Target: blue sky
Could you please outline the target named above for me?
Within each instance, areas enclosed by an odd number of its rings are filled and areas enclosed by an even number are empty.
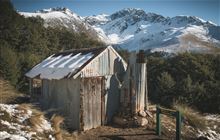
[[[153,12],[164,16],[168,16],[172,17],[178,15],[188,15],[197,16],[204,19],[204,20],[208,20],[220,25],[220,0],[11,0],[15,8],[19,11],[33,12],[34,11],[46,8],[57,7],[66,7],[70,9],[79,15],[82,16],[94,15],[103,13],[110,14],[124,8],[140,8],[147,12]]]

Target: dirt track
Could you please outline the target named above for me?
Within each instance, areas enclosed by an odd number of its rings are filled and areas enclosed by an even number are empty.
[[[85,132],[84,132],[78,135],[77,139],[82,140],[119,140],[143,140],[141,139],[148,140],[163,140],[168,139],[163,136],[161,137],[156,136],[155,131],[153,130],[151,130],[145,127],[131,128],[120,128],[109,126],[102,126]]]

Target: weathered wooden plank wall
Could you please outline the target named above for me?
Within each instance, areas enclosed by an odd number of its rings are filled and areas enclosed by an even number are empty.
[[[114,51],[110,50],[111,49],[106,49],[98,56],[94,59],[87,65],[86,66],[81,72],[81,77],[90,77],[103,76],[112,75],[116,73],[124,73],[127,67],[127,65],[124,61],[124,60],[119,58]]]
[[[72,79],[52,80],[43,80],[42,88],[43,94],[42,100],[41,101],[41,105],[42,103],[44,109],[49,109],[59,113],[63,116],[65,117],[65,121],[68,126],[69,127],[73,129],[79,129],[79,118],[80,98],[80,79],[78,78],[76,79]]]
[[[102,78],[101,77],[98,77],[94,78],[83,78],[81,83],[81,96],[83,96],[82,101],[82,106],[83,113],[81,117],[84,117],[80,120],[84,122],[81,122],[81,124],[83,124],[81,129],[83,130],[87,130],[93,128],[97,128],[95,127],[101,126],[101,82]]]
[[[42,104],[45,109],[56,110],[64,116],[67,123],[71,128],[76,129],[87,130],[101,125],[101,123],[105,124],[105,123],[110,121],[114,114],[118,111],[119,107],[119,102],[120,92],[119,88],[120,82],[123,78],[123,75],[127,68],[127,65],[121,57],[110,47],[96,57],[77,74],[72,78],[68,79],[66,78],[59,80],[43,80],[43,84],[42,91],[43,91]]]

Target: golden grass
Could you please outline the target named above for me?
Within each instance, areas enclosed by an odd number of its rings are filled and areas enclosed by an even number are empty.
[[[38,130],[42,124],[42,120],[45,119],[43,114],[37,114],[35,115],[30,117],[29,119],[30,125],[31,123],[32,128],[34,131],[38,131]]]
[[[54,130],[55,131],[54,136],[56,140],[62,140],[63,139],[62,136],[61,130],[60,126],[61,124],[64,120],[64,118],[60,116],[56,115],[53,115],[51,119],[52,125],[52,126]]]
[[[191,126],[195,128],[202,129],[202,130],[206,129],[206,122],[205,118],[203,118],[201,114],[197,111],[196,111],[188,106],[187,105],[175,103],[174,106],[175,109],[180,111],[183,115],[185,121]]]
[[[0,79],[0,103],[8,103],[14,101],[17,97],[22,96],[20,95],[22,94],[17,91],[16,90],[9,82],[1,78]]]
[[[23,111],[24,114],[27,114],[28,110],[31,110],[32,106],[31,104],[19,104],[19,106],[15,108],[18,110]]]

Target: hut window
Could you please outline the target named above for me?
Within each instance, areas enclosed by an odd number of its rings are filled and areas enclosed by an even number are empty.
[[[32,88],[32,94],[37,95],[41,95],[42,91],[41,93],[42,81],[39,79],[33,79]]]

